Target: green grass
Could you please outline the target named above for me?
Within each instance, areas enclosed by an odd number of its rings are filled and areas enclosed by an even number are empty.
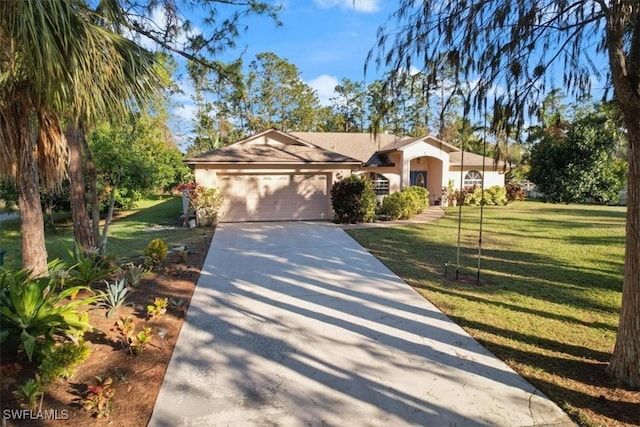
[[[110,227],[107,248],[107,253],[116,259],[131,260],[143,256],[143,250],[152,239],[160,238],[167,242],[170,248],[198,235],[205,233],[204,229],[186,229],[174,227],[182,210],[182,201],[180,197],[159,196],[151,199],[141,201],[135,209],[117,213],[116,217]],[[0,223],[0,247],[7,251],[4,258],[4,267],[16,269],[21,268],[21,254],[20,223],[18,218]],[[61,214],[59,218],[62,223],[57,225],[55,233],[48,229],[46,231],[46,243],[49,260],[57,258],[68,259],[68,251],[74,248],[72,225],[67,221],[63,219],[69,215]]]
[[[634,425],[638,422],[639,394],[615,386],[604,371],[614,345],[620,304],[624,257],[625,208],[577,205],[553,205],[534,202],[518,202],[506,207],[486,207],[484,212],[480,282],[477,282],[480,208],[463,208],[461,237],[460,266],[456,280],[458,208],[449,208],[445,217],[431,224],[393,228],[353,230],[349,233],[407,282],[464,328],[482,344],[557,402],[580,423],[586,425]]]

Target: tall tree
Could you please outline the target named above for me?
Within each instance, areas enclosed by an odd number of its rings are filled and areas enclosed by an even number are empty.
[[[260,53],[249,65],[249,74],[247,75],[245,96],[248,101],[246,110],[248,127],[251,132],[261,131],[271,127],[275,127],[284,131],[313,131],[319,126],[318,112],[320,108],[318,98],[314,90],[303,81],[300,72],[296,66],[272,53]]]
[[[365,95],[363,83],[353,81],[347,78],[343,78],[339,84],[335,86],[334,91],[337,95],[329,99],[336,114],[336,118],[340,120],[342,127],[341,131],[346,132],[358,132],[362,131],[364,116],[364,106],[363,104]]]
[[[9,0],[0,3],[0,44],[2,48],[0,64],[0,169],[3,175],[13,178],[17,183],[21,216],[22,255],[24,268],[30,269],[34,275],[47,275],[47,257],[39,188],[56,188],[65,176],[67,159],[67,142],[60,124],[62,118],[77,127],[101,117],[118,115],[153,91],[156,81],[152,68],[154,61],[152,56],[129,40],[103,30],[92,22],[92,14],[83,1],[31,0]]]
[[[549,201],[566,203],[582,201],[588,198],[600,203],[613,203],[618,201],[618,195],[625,182],[627,165],[620,149],[626,142],[626,136],[620,129],[619,122],[621,118],[615,109],[606,104],[598,104],[593,107],[580,107],[576,113],[574,121],[563,126],[567,131],[557,133],[558,121],[554,119],[548,127],[543,127],[534,134],[538,139],[532,146],[531,151],[529,179],[534,182]]]
[[[429,75],[438,76],[448,67],[455,69],[455,83],[459,86],[466,82],[477,82],[465,105],[465,112],[472,107],[485,114],[489,98],[498,107],[494,111],[494,124],[501,124],[509,135],[511,128],[523,128],[527,116],[536,112],[539,99],[549,86],[556,84],[556,75],[561,72],[565,88],[572,94],[581,94],[589,91],[593,75],[604,77],[597,65],[602,58],[606,61],[606,77],[611,83],[627,129],[629,145],[629,174],[625,267],[620,320],[615,348],[608,369],[614,377],[633,387],[640,387],[640,256],[640,126],[640,2],[635,0],[496,0],[474,1],[400,0],[399,7],[387,24],[379,29],[377,49],[370,51],[369,60],[401,71],[415,66]],[[495,90],[499,84],[504,90]]]

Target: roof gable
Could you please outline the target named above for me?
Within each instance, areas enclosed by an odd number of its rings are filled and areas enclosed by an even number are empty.
[[[273,129],[269,129],[241,140],[235,143],[216,149],[185,160],[186,164],[241,163],[261,163],[265,164],[282,163],[341,163],[360,164],[359,160],[317,146],[296,136]]]
[[[383,152],[387,152],[397,150],[402,151],[416,144],[425,143],[433,146],[448,153],[451,153],[460,151],[458,148],[437,138],[427,135],[429,136],[424,136],[409,138],[400,139],[392,142],[382,147],[380,151]]]

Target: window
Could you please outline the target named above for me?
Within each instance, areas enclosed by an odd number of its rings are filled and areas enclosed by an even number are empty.
[[[371,176],[371,180],[373,184],[374,191],[377,196],[382,196],[389,195],[389,181],[387,178],[380,174],[373,173]]]
[[[463,184],[463,188],[467,189],[469,188],[480,187],[482,184],[482,176],[480,172],[475,170],[471,170],[465,175]]]

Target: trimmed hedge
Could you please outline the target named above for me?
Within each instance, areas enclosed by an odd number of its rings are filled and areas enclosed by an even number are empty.
[[[417,214],[422,212],[428,205],[428,198],[429,192],[425,188],[416,186],[411,186],[399,192],[394,193],[384,198],[380,210],[380,214],[386,217],[390,220],[408,219]]]
[[[373,183],[367,179],[353,175],[333,184],[331,191],[331,199],[336,221],[340,223],[347,223],[370,222],[374,219],[376,204],[375,193],[373,189]]]
[[[484,190],[484,206],[501,205],[505,205],[508,203],[507,192],[504,186],[492,186]],[[482,203],[482,191],[480,187],[476,187],[471,191],[465,191],[462,196],[462,201],[464,206],[480,206]]]

